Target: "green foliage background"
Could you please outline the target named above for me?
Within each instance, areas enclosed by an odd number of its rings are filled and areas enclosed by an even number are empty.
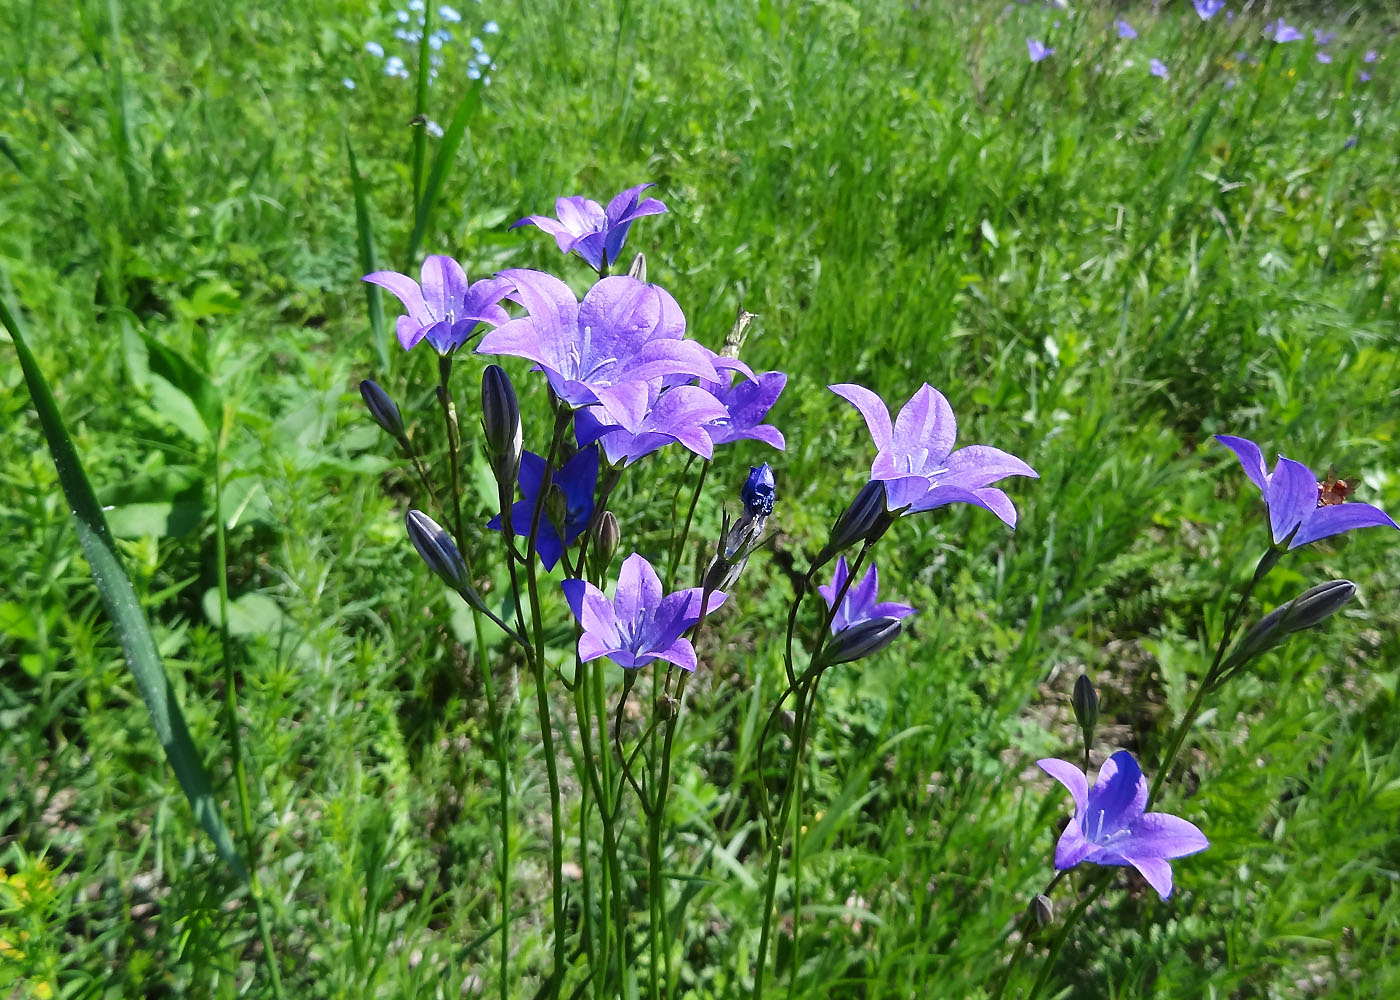
[[[1143,37],[1119,42],[1107,15],[985,3],[501,2],[462,5],[467,24],[497,20],[492,74],[422,246],[457,256],[475,277],[506,266],[560,267],[552,240],[506,225],[573,192],[598,198],[651,179],[671,213],[637,223],[631,244],[686,310],[692,335],[716,348],[740,305],[759,315],[745,358],[791,375],[773,419],[788,436],[784,456],[738,445],[718,459],[710,480],[734,493],[750,463],[774,461],[781,493],[773,558],[754,560],[708,645],[682,733],[668,868],[696,876],[690,923],[676,929],[686,996],[740,996],[758,936],[757,845],[731,821],[781,669],[778,642],[790,575],[864,478],[871,451],[862,423],[823,385],[858,380],[899,403],[927,380],[951,398],[965,443],[994,443],[1030,460],[1043,478],[1011,487],[1022,516],[1014,535],[984,511],[953,508],[901,522],[880,558],[886,593],[921,608],[898,646],[833,678],[816,731],[802,954],[793,995],[974,997],[990,989],[1012,922],[1045,880],[1064,797],[1029,762],[1075,751],[1067,691],[1081,669],[1096,678],[1105,707],[1102,753],[1127,746],[1151,769],[1267,536],[1258,496],[1211,434],[1230,431],[1356,482],[1359,498],[1400,509],[1397,110],[1388,23],[1372,12],[1336,26],[1305,10],[1291,18],[1342,32],[1326,65],[1311,40],[1275,48],[1257,38],[1261,15],[1202,26],[1186,4],[1129,14]],[[355,382],[376,374],[412,417],[431,421],[432,361],[419,351],[379,372],[362,287],[345,140],[354,141],[382,263],[401,269],[412,226],[412,84],[386,77],[363,43],[392,44],[390,8],[321,0],[295,5],[0,1],[0,293],[16,306],[104,505],[209,770],[231,796],[211,525],[226,523],[243,735],[258,807],[263,881],[289,996],[469,996],[490,988],[494,776],[468,618],[425,572],[402,535],[412,482],[360,407]],[[1177,864],[1178,893],[1164,903],[1127,876],[1091,910],[1050,980],[1069,996],[1391,997],[1400,920],[1400,728],[1396,538],[1378,529],[1290,555],[1259,596],[1267,608],[1330,576],[1356,579],[1362,597],[1334,622],[1269,656],[1212,704],[1162,805],[1202,826],[1212,849]],[[245,891],[209,848],[165,763],[99,604],[16,363],[0,364],[0,869],[0,988],[21,996],[263,996],[266,989]],[[547,831],[539,750],[520,712],[516,772],[520,996],[548,957]],[[631,548],[663,549],[685,460],[663,455],[626,483],[616,507]],[[216,512],[204,396],[215,390],[235,408]],[[460,38],[429,98],[429,115],[446,124],[468,84]],[[509,367],[533,413],[526,443],[544,433],[543,397],[523,366]],[[720,489],[700,508],[701,537],[719,530]],[[1046,37],[1058,53],[1030,67],[1025,36]],[[493,512],[485,488],[468,491],[474,521]],[[474,361],[460,362],[459,398],[475,395]],[[1149,55],[1168,61],[1170,81],[1146,75]]]

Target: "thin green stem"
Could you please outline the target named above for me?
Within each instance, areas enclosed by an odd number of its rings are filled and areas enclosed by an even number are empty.
[[[711,464],[708,460],[703,462],[690,503],[682,532],[672,547],[666,581],[666,591],[670,592],[674,587],[675,576],[689,536],[694,518]]]

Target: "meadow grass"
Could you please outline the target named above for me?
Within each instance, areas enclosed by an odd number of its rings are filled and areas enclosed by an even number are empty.
[[[503,2],[461,5],[465,29],[496,20],[490,72],[420,246],[456,256],[474,277],[508,266],[557,267],[551,240],[507,225],[574,192],[597,198],[651,180],[671,212],[637,224],[631,244],[686,310],[691,334],[716,349],[740,306],[758,315],[744,358],[791,375],[773,419],[788,436],[783,456],[741,444],[718,456],[694,536],[711,540],[750,463],[774,461],[780,494],[771,557],[755,557],[706,646],[679,739],[666,868],[689,916],[670,928],[678,997],[744,996],[759,936],[762,848],[745,814],[758,730],[781,684],[781,621],[794,575],[866,476],[870,442],[858,418],[823,386],[856,380],[899,402],[927,380],[953,401],[964,443],[993,442],[1031,461],[1042,477],[1012,488],[1022,516],[1014,535],[984,511],[957,507],[901,522],[880,563],[886,593],[919,608],[898,648],[832,674],[809,758],[800,953],[781,914],[776,988],[795,996],[987,996],[1012,949],[1014,923],[1046,878],[1065,796],[1029,762],[1076,753],[1068,687],[1087,670],[1105,702],[1098,754],[1132,748],[1151,772],[1267,536],[1257,495],[1211,434],[1231,431],[1356,482],[1360,498],[1398,508],[1397,107],[1383,16],[1288,15],[1341,33],[1324,65],[1312,39],[1277,47],[1258,38],[1263,14],[1201,25],[1190,9],[1128,13],[1141,38],[1119,41],[1107,15],[987,3]],[[431,420],[433,364],[420,350],[379,361],[360,281],[366,231],[383,266],[405,269],[436,142],[417,124],[414,83],[387,76],[364,42],[393,45],[391,8],[315,0],[288,12],[249,4],[92,2],[71,7],[0,2],[0,293],[21,313],[109,519],[228,819],[238,811],[222,698],[234,678],[264,904],[288,997],[454,996],[495,992],[497,779],[476,644],[500,663],[512,760],[512,993],[532,997],[550,957],[548,807],[531,680],[421,566],[402,534],[413,481],[359,405],[354,383],[374,375],[412,415]],[[1071,996],[1395,996],[1400,915],[1400,647],[1395,542],[1379,529],[1297,552],[1265,582],[1263,608],[1330,576],[1356,580],[1362,596],[1338,621],[1262,659],[1202,716],[1162,805],[1202,826],[1212,848],[1177,864],[1178,891],[1165,903],[1125,875],[1090,910],[1050,970],[1050,988]],[[0,994],[71,997],[272,995],[247,891],[205,840],[157,743],[97,597],[17,366],[4,364],[0,540]],[[662,552],[695,471],[664,453],[620,488],[627,545]],[[422,107],[446,127],[471,86],[459,42]],[[226,526],[232,669],[220,642],[215,523]],[[468,471],[467,520],[480,525],[495,511],[495,488],[480,461]],[[530,440],[546,432],[539,381],[512,362]],[[232,407],[231,433],[218,451],[197,404],[209,385]],[[346,140],[356,153],[368,227],[358,228]],[[1057,54],[1029,65],[1025,37],[1045,38]],[[1166,60],[1169,80],[1147,75],[1148,57]],[[459,400],[476,393],[465,361]]]

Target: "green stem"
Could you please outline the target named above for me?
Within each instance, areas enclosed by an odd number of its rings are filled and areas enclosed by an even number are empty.
[[[692,524],[711,464],[708,460],[703,462],[690,503],[682,532],[672,548],[666,580],[666,592],[670,592],[674,587],[675,576],[691,530]]]
[[[227,547],[223,503],[222,453],[231,422],[232,411],[225,406],[220,432],[215,441],[213,460],[215,503],[214,507],[216,568],[218,579],[221,655],[223,667],[225,724],[228,730],[236,794],[238,800],[240,832],[248,862],[249,894],[262,947],[264,963],[274,997],[281,1000],[284,996],[270,928],[263,905],[259,869],[259,850],[255,836],[248,783],[239,723],[234,665],[234,653],[229,625],[229,597],[227,567]]]
[[[1095,882],[1093,886],[1066,919],[1056,936],[1026,999],[1034,1000],[1048,980],[1057,959],[1071,933],[1088,908],[1111,882],[1111,872],[1101,872],[1095,875]]]

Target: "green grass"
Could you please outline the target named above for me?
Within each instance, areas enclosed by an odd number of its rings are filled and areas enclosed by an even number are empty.
[[[823,385],[858,380],[898,403],[926,380],[949,395],[966,443],[994,443],[1030,460],[1042,478],[1011,487],[1022,516],[1014,535],[983,510],[952,508],[900,522],[878,554],[887,595],[921,608],[898,645],[825,681],[806,796],[801,967],[781,934],[775,995],[874,997],[987,995],[1012,951],[1005,935],[1045,879],[1066,796],[1030,763],[1076,752],[1067,692],[1087,669],[1105,702],[1098,750],[1132,748],[1152,773],[1266,536],[1257,495],[1211,434],[1231,431],[1358,482],[1358,498],[1400,508],[1400,368],[1394,47],[1377,15],[1340,26],[1332,65],[1315,63],[1311,40],[1267,51],[1254,21],[1200,26],[1191,10],[1130,16],[1143,38],[1120,43],[1097,13],[1080,20],[1031,6],[876,3],[488,3],[458,9],[499,22],[493,69],[422,234],[422,250],[455,254],[475,277],[506,266],[562,267],[551,239],[507,224],[575,192],[598,198],[650,179],[671,213],[637,223],[630,244],[685,308],[692,335],[717,349],[739,306],[758,314],[745,359],[791,375],[773,419],[785,432],[772,558],[755,557],[707,643],[678,742],[666,870],[696,876],[687,921],[673,933],[682,996],[743,996],[758,940],[763,852],[747,798],[757,732],[778,689],[788,580],[865,477],[871,449],[861,421]],[[289,17],[266,6],[93,1],[68,8],[0,2],[0,292],[18,313],[101,501],[228,821],[238,809],[226,726],[214,523],[226,525],[235,678],[265,903],[288,997],[454,996],[496,992],[495,765],[470,616],[426,574],[402,534],[413,479],[362,411],[354,383],[374,374],[419,424],[433,421],[432,359],[397,351],[382,371],[360,281],[364,249],[346,149],[353,142],[379,266],[403,267],[439,141],[428,138],[415,186],[415,82],[386,78],[363,42],[393,44],[391,9],[316,0]],[[1356,580],[1362,596],[1335,621],[1268,656],[1211,702],[1162,804],[1201,825],[1213,847],[1176,865],[1178,892],[1165,904],[1123,875],[1089,911],[1051,971],[1051,989],[1075,997],[1386,997],[1400,989],[1392,957],[1400,932],[1400,651],[1395,539],[1379,528],[1292,554],[1267,581],[1255,613],[1331,576]],[[271,996],[248,892],[205,840],[161,751],[94,587],[17,364],[0,364],[0,563],[0,993],[64,997]],[[548,801],[527,670],[490,642],[513,712],[513,995],[532,997],[550,958]],[[628,547],[664,552],[683,457],[662,454],[625,481],[616,505]],[[708,539],[761,447],[734,446],[714,464],[695,533]],[[216,511],[213,440],[191,397],[206,377],[234,410]],[[470,89],[460,40],[428,96],[428,116],[448,127]],[[510,361],[533,442],[548,431],[538,380]],[[465,494],[468,520],[483,524],[495,503],[475,473]],[[477,362],[461,359],[456,392],[464,414],[476,397]],[[1057,55],[1028,67],[1025,36],[1048,38]],[[1371,84],[1355,82],[1366,47],[1381,49]],[[1150,55],[1169,62],[1169,82],[1146,75]]]

